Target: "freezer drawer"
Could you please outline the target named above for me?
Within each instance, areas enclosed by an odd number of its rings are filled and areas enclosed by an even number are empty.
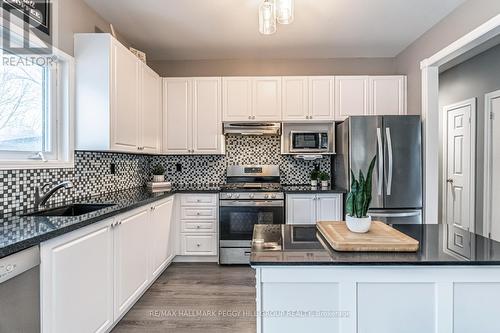
[[[382,221],[383,222],[390,225],[399,224],[422,224],[422,210],[370,210],[368,214],[372,217],[372,220]]]

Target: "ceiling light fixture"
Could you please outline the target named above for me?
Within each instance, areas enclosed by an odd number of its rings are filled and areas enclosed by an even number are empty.
[[[277,0],[276,4],[277,22],[281,24],[289,24],[293,22],[294,18],[294,0]]]
[[[260,5],[259,10],[259,32],[264,35],[270,35],[275,33],[277,29],[277,23],[284,24],[289,24],[293,22],[294,18],[294,0],[264,0],[264,2]]]
[[[259,32],[264,35],[270,35],[275,33],[277,24],[276,23],[276,9],[274,0],[266,0],[259,6]]]

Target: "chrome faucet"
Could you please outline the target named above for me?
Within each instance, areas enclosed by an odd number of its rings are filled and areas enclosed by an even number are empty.
[[[37,210],[41,207],[45,206],[46,203],[55,192],[62,188],[69,189],[74,187],[73,183],[70,181],[63,181],[53,186],[52,185],[51,183],[47,183],[40,187],[37,187],[35,191],[35,209],[38,209]],[[46,190],[48,186],[52,186],[52,187],[50,189]],[[41,193],[41,192],[46,192],[42,194]]]

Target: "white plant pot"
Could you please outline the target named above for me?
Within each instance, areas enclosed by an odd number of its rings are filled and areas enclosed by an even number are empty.
[[[318,181],[316,180],[311,180],[311,186],[315,187],[318,186]]]
[[[321,181],[321,186],[324,187],[328,187],[329,183],[328,181]]]
[[[153,182],[164,182],[165,180],[165,175],[153,175]]]
[[[347,228],[351,231],[355,233],[364,233],[368,232],[370,228],[372,223],[372,219],[371,216],[370,216],[363,218],[358,218],[347,215],[346,216],[346,222]]]

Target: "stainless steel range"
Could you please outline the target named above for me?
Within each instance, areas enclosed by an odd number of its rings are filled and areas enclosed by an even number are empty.
[[[284,224],[284,196],[280,184],[279,166],[249,165],[245,166],[228,166],[225,184],[220,195],[219,229],[220,239],[220,254],[219,263],[224,264],[248,264],[251,250],[251,243],[254,225],[259,224]]]

